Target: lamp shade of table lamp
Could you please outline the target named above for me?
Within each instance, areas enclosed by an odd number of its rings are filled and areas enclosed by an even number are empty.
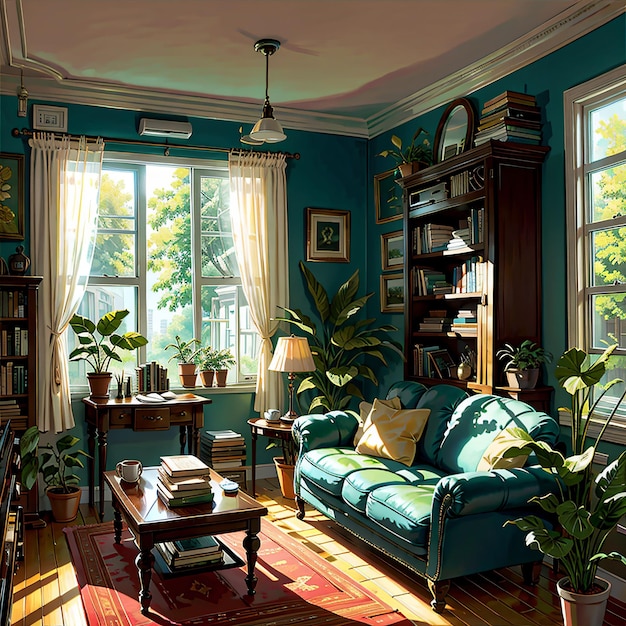
[[[289,411],[282,417],[283,421],[291,421],[297,417],[293,407],[293,383],[296,372],[308,372],[316,369],[312,354],[307,339],[302,337],[292,335],[288,337],[280,337],[275,348],[273,357],[268,368],[270,371],[288,372],[289,388]]]

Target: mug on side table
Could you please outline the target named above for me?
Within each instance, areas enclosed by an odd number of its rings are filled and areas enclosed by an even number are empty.
[[[141,462],[137,460],[124,460],[116,464],[116,474],[124,481],[128,483],[134,483],[138,482],[143,470]]]

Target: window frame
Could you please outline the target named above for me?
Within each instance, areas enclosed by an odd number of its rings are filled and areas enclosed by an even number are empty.
[[[611,71],[570,89],[564,92],[564,136],[567,248],[567,308],[568,316],[567,337],[569,346],[581,346],[589,353],[600,353],[598,349],[592,349],[591,298],[598,293],[626,293],[626,285],[591,286],[591,268],[589,250],[590,233],[612,226],[626,226],[626,216],[600,222],[592,222],[588,219],[591,194],[587,181],[592,173],[624,162],[624,153],[612,155],[591,162],[589,143],[589,112],[626,96],[626,64]],[[626,414],[616,414],[605,432],[604,439],[613,443],[626,444]],[[596,418],[592,416],[589,431],[590,435],[597,436],[604,421],[602,417]],[[565,425],[572,425],[568,412],[560,412],[560,422]],[[626,354],[626,348],[618,349],[620,355]]]

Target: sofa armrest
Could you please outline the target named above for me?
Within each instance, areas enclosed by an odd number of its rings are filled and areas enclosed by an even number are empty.
[[[293,425],[293,435],[299,447],[299,455],[313,449],[331,447],[353,447],[353,442],[358,426],[358,420],[353,416],[341,411],[333,411],[326,414],[314,414],[297,417]]]
[[[540,496],[550,493],[558,493],[558,484],[556,478],[538,466],[517,469],[496,469],[489,472],[466,472],[443,477],[437,485],[434,493],[432,513],[433,519],[438,519],[441,514],[451,517],[457,517],[494,511],[527,507],[532,496]]]

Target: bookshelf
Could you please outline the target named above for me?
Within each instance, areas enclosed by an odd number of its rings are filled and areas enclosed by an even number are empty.
[[[3,427],[10,419],[11,427],[18,437],[29,427],[36,424],[37,390],[36,382],[37,378],[36,338],[37,328],[37,294],[42,278],[35,276],[22,276],[0,275],[0,422]],[[34,488],[20,496],[19,504],[23,506],[26,513],[37,513],[37,490]]]
[[[405,296],[405,377],[431,385],[444,382],[483,393],[506,394],[503,368],[495,356],[504,343],[518,343],[525,338],[541,343],[541,167],[549,148],[535,145],[490,140],[477,147],[399,180],[403,189],[405,257],[404,264]],[[471,368],[463,367],[460,379],[457,366],[463,361],[469,362]]]

